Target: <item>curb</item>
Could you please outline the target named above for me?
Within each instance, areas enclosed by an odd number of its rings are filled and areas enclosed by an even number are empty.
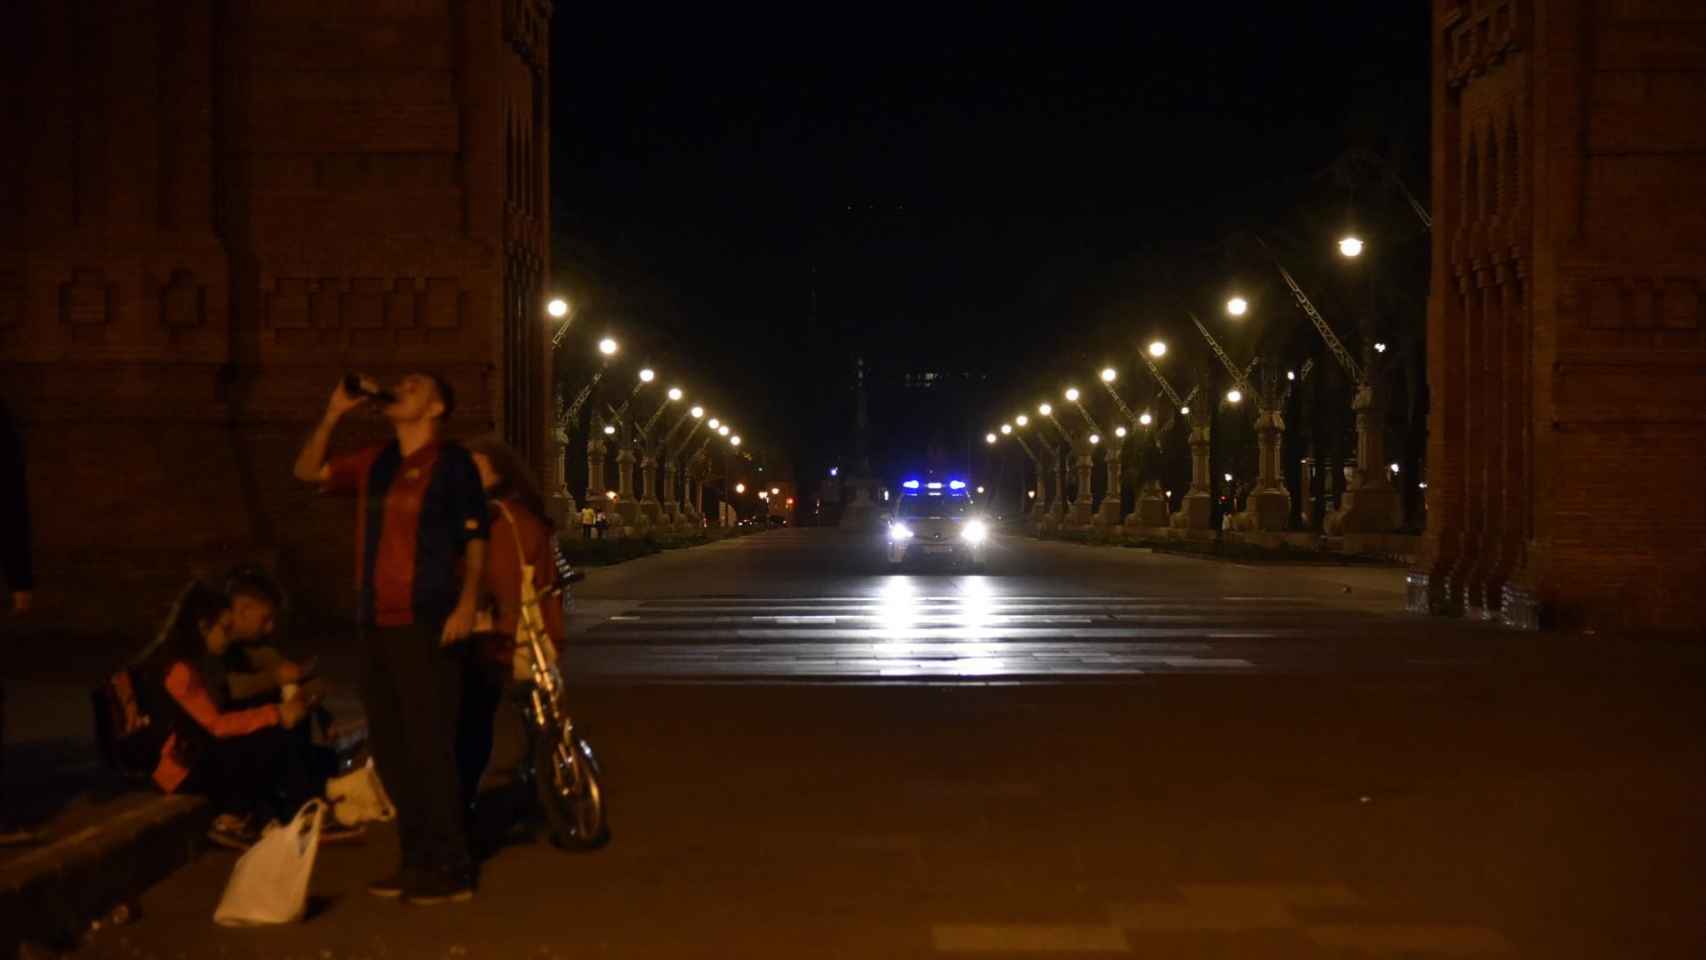
[[[72,949],[89,924],[189,862],[203,849],[213,812],[205,799],[191,796],[149,797],[132,808],[0,865],[0,958],[14,958],[26,942],[58,949]]]

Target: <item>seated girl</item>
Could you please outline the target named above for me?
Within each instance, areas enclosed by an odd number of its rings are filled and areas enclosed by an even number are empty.
[[[220,814],[209,837],[219,844],[241,849],[253,843],[267,820],[289,821],[306,801],[323,793],[325,782],[335,772],[335,755],[289,733],[307,717],[311,704],[301,696],[245,709],[222,709],[207,686],[212,664],[225,654],[232,641],[230,601],[223,593],[197,581],[181,595],[161,640],[141,666],[141,684],[152,692],[152,715],[164,722],[163,737],[152,779],[166,793],[191,792],[207,794]],[[341,839],[358,833],[329,822],[323,827],[323,839]]]

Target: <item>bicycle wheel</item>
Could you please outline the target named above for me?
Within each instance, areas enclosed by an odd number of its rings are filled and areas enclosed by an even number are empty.
[[[566,740],[562,737],[537,737],[534,746],[535,788],[552,843],[564,849],[589,850],[603,846],[609,839],[609,827],[597,762],[589,745],[580,736],[571,734]]]

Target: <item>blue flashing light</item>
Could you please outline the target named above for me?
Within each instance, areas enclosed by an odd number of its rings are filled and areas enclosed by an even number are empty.
[[[953,490],[962,490],[966,488],[966,483],[958,480],[949,481],[949,488]]]
[[[926,485],[928,489],[934,490],[938,490],[942,489],[942,483],[938,482],[931,482]]]
[[[916,480],[910,480],[903,482],[902,486],[906,489],[913,490],[919,489],[920,485],[920,482]]]

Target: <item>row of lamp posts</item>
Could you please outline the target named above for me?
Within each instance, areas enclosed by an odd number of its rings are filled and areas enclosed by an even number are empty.
[[[1117,390],[1118,371],[1110,366],[1098,376],[1123,422],[1109,435],[1085,406],[1078,388],[1068,385],[1061,394],[1079,413],[1083,428],[1070,430],[1060,422],[1051,403],[1038,403],[1036,420],[1022,412],[984,436],[991,448],[1011,437],[1036,469],[1037,487],[1031,489],[1020,469],[1022,502],[1029,502],[1026,519],[1037,531],[1118,527],[1211,531],[1221,526],[1242,531],[1277,532],[1287,529],[1292,496],[1283,478],[1284,402],[1300,378],[1297,370],[1281,372],[1270,362],[1252,379],[1258,360],[1241,369],[1232,363],[1208,329],[1194,316],[1190,317],[1225,368],[1231,383],[1216,402],[1200,387],[1181,397],[1158,366],[1169,353],[1167,342],[1154,339],[1138,356],[1172,410],[1159,422],[1150,410],[1134,411]],[[1357,364],[1285,267],[1264,243],[1265,249],[1291,291],[1353,383],[1358,465],[1351,473],[1339,508],[1323,518],[1325,533],[1390,533],[1402,524],[1400,497],[1392,481],[1397,466],[1384,463],[1383,411],[1373,375],[1388,348],[1381,340],[1367,342],[1363,362]],[[1175,413],[1188,419],[1191,481],[1176,511],[1160,481],[1151,479],[1137,495],[1135,513],[1123,518],[1122,452],[1129,436],[1173,425]],[[1218,411],[1244,409],[1249,400],[1258,444],[1257,477],[1245,510],[1222,520],[1214,491],[1213,439]],[[1098,447],[1105,449],[1106,491],[1100,509],[1092,511],[1093,458]],[[1366,244],[1356,236],[1341,238],[1338,252],[1347,259],[1361,257]],[[1233,296],[1225,304],[1227,314],[1237,321],[1252,309],[1244,297]],[[1034,423],[1028,442],[1024,433]],[[1307,378],[1312,362],[1301,373]]]
[[[564,393],[558,389],[553,437],[554,454],[548,482],[548,505],[560,530],[578,532],[581,527],[579,511],[586,506],[604,512],[616,537],[658,530],[690,530],[704,526],[705,483],[714,476],[714,452],[739,457],[744,440],[731,425],[708,413],[702,404],[686,406],[661,436],[656,433],[668,411],[688,398],[682,386],[669,386],[650,415],[640,421],[634,406],[644,390],[657,381],[656,371],[648,367],[639,370],[634,384],[621,405],[593,412],[586,441],[587,487],[579,505],[569,488],[567,461],[582,410],[608,372],[621,347],[613,337],[599,339],[600,367],[572,400],[565,402]],[[567,302],[558,297],[547,304],[547,313],[560,322],[552,344],[561,344],[572,318]],[[608,472],[613,446],[617,478],[616,487],[609,486]],[[637,465],[639,489],[635,489]]]

